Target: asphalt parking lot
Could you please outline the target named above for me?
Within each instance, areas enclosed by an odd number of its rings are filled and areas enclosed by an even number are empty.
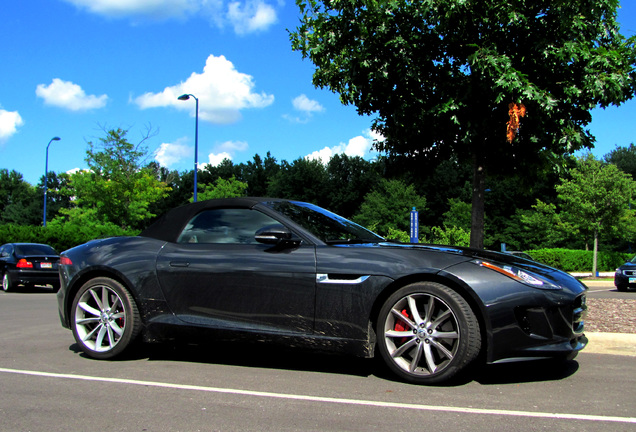
[[[564,363],[534,362],[494,365],[477,368],[462,381],[445,386],[423,387],[397,382],[372,360],[323,355],[295,350],[256,345],[206,343],[200,346],[177,347],[164,345],[152,346],[132,357],[117,361],[95,361],[84,357],[74,343],[71,333],[59,325],[54,295],[49,292],[0,293],[0,390],[0,431],[69,431],[91,429],[119,431],[392,431],[429,429],[467,431],[532,431],[537,430],[636,431],[636,363],[632,356],[600,353],[587,348],[573,361]]]

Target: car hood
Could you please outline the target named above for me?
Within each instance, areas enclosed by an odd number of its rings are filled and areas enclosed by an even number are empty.
[[[404,253],[435,253],[455,255],[459,258],[463,257],[466,261],[473,260],[481,260],[514,266],[539,275],[558,284],[568,284],[572,282],[573,277],[568,273],[535,261],[526,259],[506,253],[500,252],[462,247],[444,245],[428,244],[417,244],[390,242],[355,244],[338,245],[340,247],[351,247],[376,248],[400,250]]]
[[[618,268],[620,269],[636,269],[636,263],[630,261],[623,264]]]

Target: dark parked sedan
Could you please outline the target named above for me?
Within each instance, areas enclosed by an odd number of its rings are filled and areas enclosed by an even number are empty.
[[[614,283],[618,291],[626,291],[629,289],[636,289],[636,256],[621,266],[617,270],[616,268]]]
[[[28,286],[41,285],[51,285],[56,292],[60,286],[58,269],[59,255],[51,246],[43,244],[27,243],[9,243],[0,246],[0,270],[2,273],[2,286],[4,291],[10,291],[20,284]]]
[[[479,357],[490,363],[533,358],[572,358],[588,343],[583,333],[586,287],[568,274],[512,255],[454,247],[392,243],[345,219],[312,204],[278,199],[240,198],[199,202],[171,210],[138,236],[93,241],[61,253],[61,289],[58,294],[61,324],[71,330],[80,348],[91,358],[106,359],[120,355],[139,339],[151,341],[190,337],[203,342],[211,339],[250,339],[370,357],[377,353],[397,376],[409,382],[429,384],[446,381]]]

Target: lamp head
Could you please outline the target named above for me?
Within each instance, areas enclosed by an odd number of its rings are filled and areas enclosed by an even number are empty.
[[[189,99],[190,97],[190,95],[188,94],[184,94],[180,96],[179,95],[178,100],[180,100],[184,101]]]
[[[52,140],[53,141],[58,141],[62,138],[57,137],[53,137]]]

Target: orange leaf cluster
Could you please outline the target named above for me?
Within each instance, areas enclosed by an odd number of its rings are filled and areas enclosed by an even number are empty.
[[[525,116],[526,112],[525,106],[521,103],[513,103],[515,102],[509,104],[509,115],[510,119],[507,123],[507,140],[510,144],[513,141],[519,129],[520,125],[520,119]]]

